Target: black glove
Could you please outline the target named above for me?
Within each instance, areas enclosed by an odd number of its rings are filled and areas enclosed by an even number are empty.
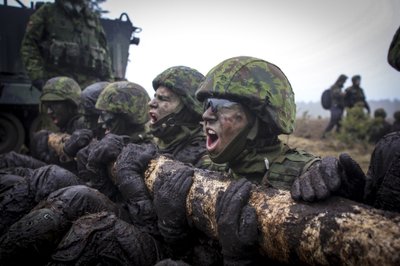
[[[324,157],[322,160],[315,163],[303,174],[295,180],[291,188],[291,195],[294,200],[298,201],[302,200],[304,201],[313,202],[326,199],[334,193],[350,199],[355,199],[352,194],[356,192],[359,189],[364,190],[365,182],[365,176],[364,179],[364,184],[360,183],[360,177],[358,176],[354,179],[353,175],[356,164],[359,168],[355,171],[361,170],[356,162],[354,162],[348,154],[341,154],[338,161],[335,157]],[[357,188],[352,183],[358,183],[361,187]]]
[[[243,178],[237,181],[233,181],[222,195],[217,198],[216,209],[216,216],[218,235],[219,241],[222,247],[222,251],[224,258],[224,265],[250,265],[254,263],[258,256],[258,237],[257,218],[255,209],[248,204],[252,187],[251,182]]]
[[[188,234],[188,224],[186,216],[186,199],[190,188],[193,182],[192,177],[194,173],[193,169],[187,166],[178,169],[174,172],[170,172],[168,176],[156,179],[154,186],[154,205],[158,218],[158,225],[161,234],[168,243],[175,243],[186,238]]]
[[[99,141],[91,151],[88,158],[88,168],[95,168],[99,165],[104,165],[115,161],[117,157],[130,138],[126,136],[121,136],[113,134],[107,134],[104,138]]]
[[[45,81],[42,79],[36,79],[32,81],[32,85],[38,89],[40,91],[42,91],[44,84],[45,86]]]
[[[139,145],[131,143],[126,146],[121,152],[116,161],[115,165],[116,179],[115,181],[118,188],[125,200],[132,221],[135,225],[140,227],[145,231],[153,234],[157,234],[156,216],[150,194],[145,184],[142,174],[150,160],[156,156],[156,149],[153,144]]]
[[[362,202],[364,197],[364,191],[366,184],[366,177],[364,173],[358,163],[351,158],[349,154],[345,153],[341,153],[339,157],[339,167],[341,174],[341,185],[337,193],[337,194],[341,196],[355,201]]]
[[[45,130],[40,130],[34,134],[33,138],[31,142],[31,153],[33,157],[44,162],[49,163],[57,163],[58,161],[58,156],[56,152],[48,146],[48,140],[49,134],[52,132]]]
[[[91,130],[87,129],[79,129],[74,131],[70,137],[64,144],[64,152],[70,157],[75,157],[78,151],[89,144],[93,137],[93,133]]]

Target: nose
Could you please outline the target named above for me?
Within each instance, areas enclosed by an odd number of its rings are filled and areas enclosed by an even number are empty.
[[[214,112],[212,112],[211,106],[207,108],[204,112],[202,116],[202,119],[205,121],[213,121],[217,119],[217,118]]]
[[[156,108],[157,106],[157,102],[155,98],[151,99],[148,103],[148,106],[152,108]]]

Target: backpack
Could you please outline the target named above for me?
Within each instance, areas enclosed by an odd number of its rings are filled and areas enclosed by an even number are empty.
[[[321,97],[321,104],[323,108],[327,110],[331,108],[332,103],[331,96],[331,90],[329,89],[325,89],[322,94]]]

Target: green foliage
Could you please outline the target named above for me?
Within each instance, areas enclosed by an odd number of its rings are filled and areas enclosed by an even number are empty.
[[[368,144],[368,132],[370,125],[370,118],[368,114],[364,112],[364,107],[356,105],[355,107],[346,109],[346,114],[341,123],[342,126],[340,131],[337,135],[337,138],[344,143],[350,146],[357,143],[360,144]]]

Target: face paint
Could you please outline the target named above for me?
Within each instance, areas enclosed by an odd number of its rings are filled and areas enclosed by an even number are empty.
[[[211,155],[217,155],[222,153],[240,133],[245,129],[249,122],[244,109],[239,103],[221,99],[214,99],[212,98],[207,100],[204,106],[206,109],[203,114],[204,126],[204,130],[207,137],[206,148]]]
[[[177,113],[183,108],[183,104],[179,96],[172,91],[166,87],[160,86],[156,91],[153,99],[148,103],[149,107],[150,122],[152,125],[156,123],[163,118],[173,113]]]

